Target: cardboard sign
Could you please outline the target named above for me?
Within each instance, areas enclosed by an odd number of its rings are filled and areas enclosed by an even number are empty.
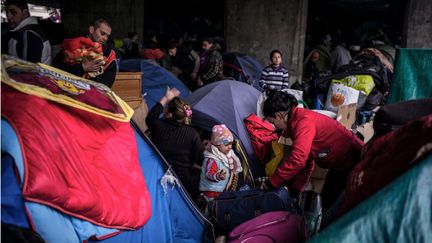
[[[356,108],[357,104],[355,103],[353,104],[339,106],[339,109],[337,115],[336,120],[343,124],[346,128],[350,130],[355,121],[356,117]]]

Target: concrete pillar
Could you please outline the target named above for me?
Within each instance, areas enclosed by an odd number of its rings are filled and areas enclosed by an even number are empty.
[[[87,33],[88,27],[92,20],[98,17],[107,18],[112,28],[112,32],[111,36],[114,38],[122,38],[126,36],[128,32],[135,31],[139,33],[141,37],[143,37],[144,27],[144,1],[136,0],[116,0],[112,1],[94,0],[76,0],[72,1],[60,1],[60,5],[63,23],[66,36],[77,36]]]
[[[402,43],[403,47],[410,48],[432,48],[432,0],[407,0],[407,4],[405,20]]]
[[[289,68],[291,84],[301,79],[303,64],[303,58],[307,16],[308,0],[269,0],[265,1],[259,0],[226,0],[225,5],[225,32],[227,51],[241,52],[254,57],[265,66],[270,64],[269,54],[272,50],[279,49],[283,54],[283,65]]]

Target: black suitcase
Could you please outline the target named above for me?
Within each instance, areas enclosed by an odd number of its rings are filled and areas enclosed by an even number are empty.
[[[222,194],[218,197],[208,203],[207,210],[208,218],[214,223],[217,230],[223,233],[227,233],[242,223],[247,221],[266,212],[279,211],[289,211],[300,215],[302,212],[296,199],[290,197],[288,189],[284,186],[273,191],[268,192],[257,189],[247,191],[231,192],[227,192]]]
[[[418,99],[416,100],[412,100],[389,104],[383,106],[376,112],[373,123],[374,130],[375,134],[375,138],[379,137],[388,133],[406,124],[411,121],[415,120],[427,115],[432,114],[432,99]]]

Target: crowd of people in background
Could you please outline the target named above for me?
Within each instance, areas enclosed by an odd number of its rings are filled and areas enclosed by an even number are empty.
[[[212,33],[208,30],[212,25],[211,21],[192,18],[191,22],[195,23],[195,28],[183,30],[176,29],[175,33],[161,33],[152,29],[146,29],[142,37],[136,30],[131,30],[124,38],[114,39],[110,37],[111,29],[105,38],[100,40],[92,40],[104,44],[104,51],[108,48],[114,51],[117,61],[121,59],[148,59],[172,72],[177,77],[192,91],[203,85],[226,78],[223,75],[223,62],[221,54],[225,51],[223,38],[218,36],[203,36],[202,33]],[[2,29],[2,53],[6,53],[26,60],[53,65],[67,71],[72,71],[63,63],[58,61],[58,55],[62,43],[50,43],[36,18],[31,17],[25,0],[7,0],[5,4],[9,26],[8,31]],[[379,29],[377,37],[372,40],[362,37],[353,41],[352,34],[344,33],[340,30],[336,30],[332,34],[328,33],[321,34],[321,38],[315,38],[315,42],[310,40],[310,34],[306,39],[303,81],[312,80],[336,71],[342,66],[348,64],[361,48],[365,46],[388,44],[388,37]],[[260,85],[263,89],[288,88],[289,68],[281,64],[283,54],[278,50],[274,50],[271,54],[271,64],[264,69],[260,81]],[[98,65],[89,63],[80,68],[88,70],[75,70],[71,72],[82,77],[82,73],[91,69],[99,69]],[[102,18],[106,25],[110,28],[109,21]],[[93,39],[94,34],[90,33],[86,37]],[[104,81],[108,86],[112,85],[111,81]],[[197,26],[206,29],[206,31],[200,30]],[[58,42],[56,37],[52,42]],[[207,23],[200,25],[196,23]],[[156,30],[159,26],[154,26]]]

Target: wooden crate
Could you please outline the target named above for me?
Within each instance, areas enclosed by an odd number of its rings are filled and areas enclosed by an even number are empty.
[[[138,108],[143,98],[141,93],[142,87],[142,72],[117,72],[115,80],[112,89],[115,93],[127,103],[133,109]]]

